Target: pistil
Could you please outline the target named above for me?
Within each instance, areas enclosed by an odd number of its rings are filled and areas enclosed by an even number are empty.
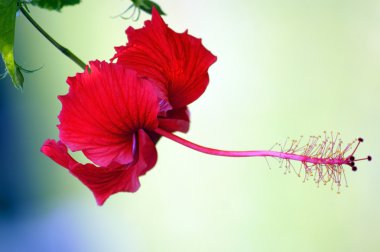
[[[239,151],[223,150],[206,147],[196,144],[164,130],[160,128],[153,130],[158,134],[187,147],[199,152],[211,155],[230,157],[272,157],[282,159],[297,161],[305,164],[307,163],[315,165],[339,166],[346,165],[356,168],[354,161],[366,160],[370,161],[373,157],[369,156],[366,158],[355,159],[353,155],[356,151],[359,145],[364,140],[360,137],[356,146],[353,152],[348,156],[344,156],[351,147],[352,143],[348,144],[346,148],[342,151],[340,149],[341,144],[335,146],[335,142],[330,142],[330,148],[325,140],[323,144],[317,145],[314,139],[312,145],[308,144],[303,148],[299,148],[296,150],[305,150],[299,154],[295,153],[296,149],[294,145],[286,151],[258,150]]]

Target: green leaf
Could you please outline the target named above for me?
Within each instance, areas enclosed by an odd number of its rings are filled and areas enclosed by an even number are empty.
[[[17,0],[0,0],[0,51],[6,67],[7,71],[10,76],[15,87],[21,89],[23,85],[24,79],[20,70],[14,60],[14,41],[15,29],[16,13],[18,9]]]
[[[149,14],[151,14],[153,6],[154,7],[155,7],[157,11],[158,11],[160,15],[166,15],[163,11],[159,5],[152,1],[148,0],[132,0],[133,4],[138,8],[139,8],[144,11],[148,13]]]
[[[81,1],[79,0],[32,0],[31,3],[31,4],[50,10],[54,10],[59,11],[65,6],[78,4]]]

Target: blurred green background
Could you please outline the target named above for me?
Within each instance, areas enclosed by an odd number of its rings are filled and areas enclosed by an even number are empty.
[[[181,32],[188,28],[190,34],[202,38],[204,45],[219,58],[210,70],[210,84],[205,94],[190,107],[192,118],[191,131],[183,137],[206,146],[229,149],[269,149],[275,142],[300,136],[319,135],[325,130],[341,133],[343,140],[349,142],[360,136],[366,139],[356,155],[372,154],[374,161],[358,163],[358,170],[355,174],[347,168],[348,188],[343,187],[340,196],[328,186],[319,188],[312,182],[303,183],[296,175],[286,175],[273,161],[270,170],[264,158],[239,159],[208,156],[179,146],[165,138],[158,143],[159,162],[154,169],[141,179],[141,189],[135,194],[122,193],[111,197],[103,207],[98,207],[90,192],[65,170],[40,153],[39,148],[45,139],[58,137],[57,123],[60,104],[55,96],[67,93],[66,78],[81,70],[46,41],[23,16],[17,17],[15,59],[25,68],[33,69],[44,66],[39,72],[25,75],[24,92],[13,89],[9,79],[1,80],[2,133],[1,137],[3,182],[0,187],[2,196],[0,216],[0,251],[134,251],[138,252],[165,251],[240,251],[345,251],[379,251],[380,204],[378,194],[380,190],[379,150],[380,130],[380,2],[373,0],[339,0],[335,1],[275,0],[258,1],[252,0],[224,1],[179,0],[157,1],[168,15],[163,19],[176,31]],[[125,0],[84,0],[77,6],[64,8],[61,13],[30,7],[31,15],[58,41],[69,48],[85,61],[110,59],[114,53],[113,47],[126,44],[125,28],[129,26],[141,27],[149,15],[142,14],[138,22],[111,18],[126,9],[131,2]]]

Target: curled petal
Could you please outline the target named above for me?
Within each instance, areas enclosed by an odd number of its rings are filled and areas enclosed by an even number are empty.
[[[157,153],[154,144],[143,130],[139,130],[138,133],[139,145],[135,162],[129,165],[118,165],[114,163],[107,167],[98,167],[92,164],[82,164],[74,160],[69,154],[66,146],[61,141],[57,142],[53,140],[47,140],[40,150],[54,161],[67,169],[93,192],[98,205],[103,205],[106,200],[113,194],[120,192],[135,192],[140,188],[139,176],[143,175],[154,166],[157,160]]]
[[[62,103],[62,110],[59,116],[60,123],[59,128],[61,141],[73,151],[82,150],[86,157],[96,164],[102,166],[108,166],[112,163],[125,164],[131,163],[134,158],[134,148],[137,144],[133,134],[140,129],[153,130],[158,126],[157,116],[159,111],[159,105],[156,90],[151,81],[139,78],[135,71],[127,69],[121,66],[104,62],[95,61],[90,63],[91,72],[86,71],[66,80],[70,86],[68,95],[58,97]]]
[[[61,142],[56,142],[55,140],[49,139],[44,142],[44,143],[41,148],[41,152],[48,156],[49,157],[55,162],[63,167],[68,169],[74,165],[76,165],[78,162],[73,159],[68,153],[67,147]]]
[[[170,132],[179,131],[185,133],[187,133],[189,129],[190,123],[190,113],[187,107],[181,107],[183,108],[171,110],[167,112],[165,117],[159,118],[159,127],[165,130]]]
[[[187,107],[185,107],[178,109],[170,110],[165,113],[165,115],[161,116],[158,117],[159,121],[159,128],[160,128],[166,131],[171,132],[179,131],[185,133],[187,133],[189,129],[190,125],[190,113]],[[158,141],[161,137],[162,136],[154,132],[148,132],[152,140],[156,143],[158,142]]]
[[[126,31],[128,38],[128,42],[126,46],[116,47],[116,53],[113,59],[117,59],[117,63],[128,67],[135,70],[142,76],[155,80],[166,97],[174,109],[184,107],[199,98],[205,90],[209,82],[208,69],[216,60],[216,57],[202,45],[201,40],[190,35],[186,31],[183,33],[177,33],[168,27],[160,16],[156,9],[152,9],[152,21],[146,21],[144,27],[140,29],[136,29],[129,27]]]
[[[140,163],[139,170],[139,176],[144,175],[156,164],[157,160],[157,153],[154,142],[152,141],[150,137],[145,131],[141,130],[139,130],[137,138],[138,138],[138,158]]]

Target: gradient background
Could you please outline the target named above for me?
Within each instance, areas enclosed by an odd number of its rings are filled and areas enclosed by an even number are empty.
[[[268,149],[276,142],[286,138],[321,134],[324,130],[341,132],[343,139],[348,142],[361,135],[365,140],[357,155],[373,155],[374,161],[358,163],[359,171],[353,174],[347,167],[348,187],[339,195],[328,186],[317,188],[313,182],[305,183],[295,175],[283,175],[283,170],[274,165],[269,169],[265,159],[255,158],[239,159],[208,156],[182,147],[164,138],[158,143],[159,161],[155,168],[141,179],[142,187],[136,194],[118,194],[111,197],[103,207],[98,207],[90,192],[65,170],[41,154],[38,149],[46,138],[57,138],[58,132],[56,127],[60,104],[56,96],[67,92],[66,78],[81,70],[51,45],[21,16],[17,19],[16,40],[16,61],[24,67],[31,69],[44,66],[39,72],[25,75],[25,88],[23,92],[15,90],[8,79],[1,80],[0,91],[1,136],[0,219],[0,251],[90,251],[133,251],[140,252],[163,251],[326,251],[380,251],[379,161],[380,119],[380,2],[375,0],[265,1],[178,0],[158,1],[167,14],[165,20],[176,32],[188,29],[192,35],[202,38],[205,46],[217,56],[219,60],[210,68],[210,84],[205,94],[190,107],[192,115],[191,131],[184,137],[204,145],[229,149]],[[64,8],[61,14],[31,7],[31,15],[58,41],[69,48],[83,60],[108,59],[114,55],[113,47],[126,43],[125,28],[130,25],[140,27],[148,15],[142,14],[138,22],[109,18],[124,10],[130,4],[127,0],[97,1],[83,0],[81,5]]]

